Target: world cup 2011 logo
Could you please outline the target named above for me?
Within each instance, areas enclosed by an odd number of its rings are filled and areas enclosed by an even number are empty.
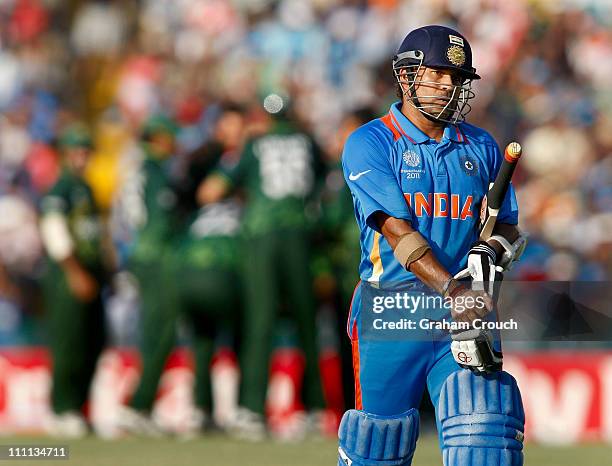
[[[408,166],[412,167],[416,167],[420,165],[420,156],[415,152],[410,150],[406,150],[403,154],[402,156],[404,161]]]

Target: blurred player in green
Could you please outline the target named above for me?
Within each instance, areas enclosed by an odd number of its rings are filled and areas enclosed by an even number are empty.
[[[236,435],[259,440],[265,435],[264,410],[269,372],[269,363],[276,321],[283,299],[290,314],[296,322],[301,347],[304,352],[306,361],[303,399],[308,410],[321,410],[324,404],[318,368],[318,355],[316,339],[315,310],[309,266],[309,221],[306,214],[306,205],[316,189],[316,182],[322,176],[323,167],[317,147],[311,137],[295,125],[286,115],[286,102],[280,96],[273,94],[265,98],[264,107],[275,118],[268,133],[248,140],[236,165],[222,163],[222,168],[203,183],[198,191],[198,198],[203,205],[216,203],[235,188],[243,188],[247,195],[243,225],[245,242],[244,253],[240,259],[244,266],[245,296],[245,312],[242,324],[244,337],[241,355],[241,405],[230,429]]]
[[[139,230],[134,251],[129,261],[129,267],[139,281],[142,305],[142,377],[129,406],[121,410],[119,425],[125,431],[145,435],[161,435],[164,430],[151,416],[159,381],[167,358],[176,344],[176,326],[181,316],[191,331],[195,360],[194,413],[180,434],[195,434],[211,423],[212,404],[210,366],[215,344],[220,334],[232,336],[236,313],[239,308],[241,293],[238,265],[240,256],[237,234],[240,226],[241,205],[235,198],[198,208],[196,193],[200,182],[222,160],[233,159],[242,134],[243,118],[238,108],[222,109],[212,139],[188,156],[181,178],[172,183],[164,164],[174,151],[176,128],[168,118],[155,117],[148,121],[143,131],[143,145],[146,156],[141,172],[146,223]]]
[[[243,292],[241,284],[240,262],[243,257],[239,235],[242,209],[242,204],[236,196],[200,207],[197,198],[198,188],[201,182],[222,160],[227,164],[234,164],[239,154],[244,132],[244,118],[241,108],[222,104],[219,116],[214,126],[212,137],[199,148],[188,156],[183,175],[177,185],[181,210],[187,214],[186,226],[176,244],[174,275],[176,283],[178,305],[191,331],[196,365],[194,395],[196,408],[191,425],[191,433],[211,425],[212,404],[210,372],[211,361],[216,344],[233,348]],[[231,398],[237,387],[226,386],[224,395],[234,402]],[[217,419],[222,428],[226,419]]]
[[[174,284],[176,280],[172,272],[171,244],[177,229],[175,211],[178,200],[171,186],[167,162],[174,155],[177,127],[173,120],[163,115],[154,115],[147,120],[143,126],[141,137],[141,146],[144,156],[140,169],[127,178],[120,195],[120,208],[124,209],[131,225],[135,230],[135,238],[127,262],[127,268],[137,279],[141,303],[140,326],[140,344],[142,364],[142,375],[128,407],[122,407],[119,414],[118,425],[121,429],[144,435],[162,435],[162,429],[150,417],[162,371],[167,357],[174,344],[177,312]]]
[[[54,415],[48,427],[51,434],[60,436],[77,437],[85,435],[89,429],[81,411],[87,399],[97,360],[105,344],[105,324],[101,293],[104,280],[104,271],[101,248],[101,226],[98,209],[91,190],[82,177],[92,150],[91,138],[86,126],[74,123],[64,131],[58,141],[62,157],[62,171],[56,183],[44,197],[41,204],[41,235],[50,260],[44,281],[44,296],[49,326],[49,342],[53,360],[51,402]]]

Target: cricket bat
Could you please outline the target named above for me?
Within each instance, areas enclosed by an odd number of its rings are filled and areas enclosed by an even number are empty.
[[[522,154],[522,149],[519,143],[515,142],[511,142],[505,148],[503,161],[495,180],[490,186],[487,196],[487,208],[486,219],[479,236],[480,240],[485,241],[491,237],[496,223],[498,214],[510,184],[516,165]],[[468,269],[464,269],[455,276],[456,280],[470,275]]]
[[[498,214],[510,184],[510,182],[518,161],[522,153],[522,149],[519,143],[515,142],[511,142],[505,149],[504,154],[504,159],[494,182],[490,187],[487,196],[487,213],[485,222],[479,236],[480,240],[485,241],[491,237],[496,223]]]

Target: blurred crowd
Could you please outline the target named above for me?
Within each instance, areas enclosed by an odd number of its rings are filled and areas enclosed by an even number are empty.
[[[467,120],[490,131],[502,146],[513,140],[521,141],[525,155],[514,178],[520,206],[520,225],[530,236],[529,247],[511,275],[519,280],[609,280],[612,273],[612,44],[612,5],[604,0],[529,1],[479,0],[71,0],[4,0],[0,2],[0,290],[0,344],[37,341],[35,325],[27,338],[13,331],[28,325],[28,315],[42,308],[35,291],[45,255],[37,225],[41,199],[57,179],[61,166],[57,137],[75,121],[91,128],[93,153],[84,173],[115,241],[110,263],[119,271],[133,239],[116,214],[117,198],[142,156],[139,148],[142,126],[153,115],[163,113],[177,125],[177,151],[167,170],[178,176],[184,159],[216,135],[218,117],[229,104],[238,106],[243,118],[223,130],[238,142],[268,129],[269,119],[262,106],[263,98],[273,92],[290,97],[295,119],[315,137],[331,170],[323,182],[329,191],[344,189],[336,170],[348,124],[366,112],[381,116],[395,99],[390,60],[403,36],[414,27],[434,23],[455,27],[471,40],[476,68],[483,79],[475,83],[476,100]],[[331,286],[325,256],[346,257],[347,251],[321,251],[312,266],[320,296]],[[358,280],[356,269],[347,282]]]

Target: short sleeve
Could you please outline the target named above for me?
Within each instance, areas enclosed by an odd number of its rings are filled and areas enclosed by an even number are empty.
[[[389,160],[389,148],[371,134],[363,134],[364,128],[362,128],[350,136],[345,145],[342,158],[344,177],[352,194],[358,201],[367,224],[372,229],[380,231],[373,218],[373,214],[380,211],[393,217],[412,221],[412,217],[396,177],[391,168]]]
[[[507,191],[498,214],[497,221],[499,223],[514,225],[518,224],[518,204],[515,191],[511,182]],[[490,183],[494,182],[496,176],[500,169],[503,157],[497,144],[493,142],[493,169],[490,171],[491,175]]]

